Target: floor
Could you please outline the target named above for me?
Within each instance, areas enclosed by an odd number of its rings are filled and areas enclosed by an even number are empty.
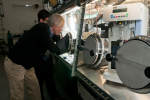
[[[0,54],[0,100],[9,100],[10,94],[9,89],[9,85],[8,80],[6,76],[6,74],[4,68],[4,59],[6,55],[7,54]],[[64,91],[61,86],[57,80],[58,79],[55,79],[56,83],[56,87],[59,93],[62,97],[67,98],[67,100],[82,100],[82,99],[78,94],[66,95]],[[46,100],[50,100],[47,90],[45,83],[43,87],[44,89],[44,95]],[[29,97],[26,87],[25,85],[24,87],[24,91],[25,89],[24,96],[24,100],[30,100]]]

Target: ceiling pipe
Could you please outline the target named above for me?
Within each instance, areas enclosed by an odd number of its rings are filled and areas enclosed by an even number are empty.
[[[118,2],[113,5],[114,6],[115,5],[119,5],[125,1],[127,0],[119,0]]]

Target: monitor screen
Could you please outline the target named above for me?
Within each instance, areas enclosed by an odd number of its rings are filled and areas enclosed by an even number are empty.
[[[125,9],[115,9],[114,8],[113,13],[116,13],[127,12],[127,8],[123,8]]]

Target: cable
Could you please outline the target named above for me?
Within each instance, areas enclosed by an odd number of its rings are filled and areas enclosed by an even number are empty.
[[[135,34],[133,30],[133,34],[135,38]]]
[[[98,12],[98,14],[96,18],[96,23],[97,33],[99,34],[98,28],[97,25],[97,19],[101,9],[102,9],[104,1],[105,0],[103,0],[102,4]]]
[[[79,2],[79,0],[74,1],[76,2],[76,5],[80,7],[81,6]]]

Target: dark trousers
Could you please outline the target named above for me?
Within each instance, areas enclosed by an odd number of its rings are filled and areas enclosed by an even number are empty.
[[[43,99],[44,98],[43,91],[43,87],[44,79],[47,87],[47,89],[49,93],[50,99],[53,100],[60,96],[57,90],[56,89],[55,80],[53,74],[53,67],[54,67],[51,55],[47,60],[47,61],[44,62],[46,63],[41,66],[35,68],[35,71],[37,78],[38,79],[41,91],[41,95]]]

